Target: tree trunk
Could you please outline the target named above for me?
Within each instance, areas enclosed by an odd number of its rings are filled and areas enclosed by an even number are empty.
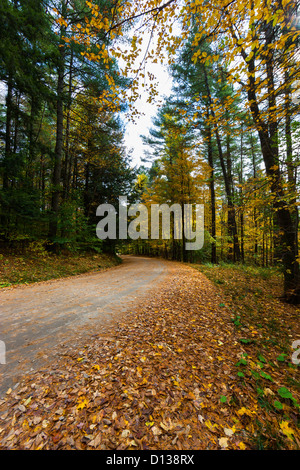
[[[89,216],[90,206],[90,193],[89,195],[90,189],[89,185],[90,175],[90,164],[88,160],[85,165],[85,179],[84,198],[84,213],[86,218],[90,217]]]
[[[257,264],[258,258],[258,243],[257,239],[258,227],[256,209],[254,206],[253,212],[254,232],[254,258],[255,264]],[[253,170],[253,177],[255,181],[257,175],[256,162],[254,149],[253,136],[251,132],[250,134],[250,139],[251,151]]]
[[[243,125],[241,128],[241,137],[240,158],[240,170],[239,174],[240,194],[240,225],[241,247],[241,259],[244,264],[245,259],[244,252],[244,222],[243,201],[243,191],[242,187],[243,181],[243,163],[244,165],[243,158]]]
[[[8,189],[9,185],[9,168],[11,156],[11,142],[12,120],[12,108],[13,104],[12,100],[13,92],[13,80],[12,75],[9,71],[7,83],[6,107],[6,117],[5,140],[5,155],[3,169],[3,190]]]
[[[296,172],[293,161],[292,131],[291,130],[291,120],[290,109],[291,105],[290,90],[290,86],[288,86],[289,77],[288,76],[288,72],[286,72],[285,77],[286,86],[285,87],[285,127],[286,149],[286,161],[288,177],[288,184],[290,196],[291,214],[294,226],[295,250],[296,256],[298,256],[298,233],[299,217],[297,203]]]
[[[227,198],[228,208],[228,230],[233,242],[233,257],[232,255],[234,261],[240,261],[240,252],[236,222],[236,218],[235,209],[233,201],[233,197],[232,190],[225,163],[221,141],[218,129],[216,123],[215,115],[212,104],[212,100],[206,70],[203,66],[204,72],[204,76],[207,94],[208,96],[210,114],[214,119],[214,130],[216,138],[219,156],[221,166],[225,185],[225,190]],[[230,158],[230,155],[227,156]]]
[[[269,119],[267,124],[263,119],[260,111],[256,94],[257,85],[256,81],[255,64],[256,48],[252,50],[253,56],[249,58],[247,52],[241,47],[241,54],[248,69],[248,76],[247,95],[252,117],[259,135],[260,143],[267,176],[271,179],[271,190],[274,196],[274,208],[278,225],[280,232],[280,244],[281,258],[283,266],[284,280],[284,293],[283,297],[286,302],[297,304],[300,303],[300,280],[299,265],[297,259],[297,252],[295,240],[295,228],[289,207],[285,200],[283,185],[278,163],[278,153],[277,122],[272,120],[272,115],[275,111],[269,108]],[[273,49],[270,47],[273,33],[271,24],[265,25],[266,41],[266,56],[264,57],[266,61],[267,83],[269,95],[269,106],[275,103],[276,108],[274,89],[273,62]],[[230,29],[233,38],[238,41],[236,34],[232,26]]]
[[[67,199],[69,193],[70,185],[70,179],[71,175],[70,170],[71,165],[70,150],[70,118],[72,98],[72,92],[73,70],[73,60],[74,54],[72,46],[71,51],[69,71],[68,97],[68,101],[66,115],[66,129],[65,146],[65,150],[63,170],[63,177],[62,175],[63,183],[63,200]]]
[[[210,190],[211,210],[211,236],[213,240],[211,244],[211,264],[217,264],[216,239],[216,202],[215,198],[214,175],[214,165],[213,158],[212,137],[212,133],[210,124],[208,124],[207,129],[208,154],[208,162],[211,170],[210,174],[209,185]],[[207,117],[209,120],[209,110],[207,107]]]

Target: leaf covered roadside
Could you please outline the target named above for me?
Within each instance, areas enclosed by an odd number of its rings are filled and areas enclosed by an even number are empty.
[[[246,393],[256,394],[260,412],[255,426],[256,432],[253,441],[258,448],[275,449],[295,448],[299,449],[300,395],[299,367],[295,362],[299,362],[300,342],[299,306],[290,305],[282,301],[282,275],[279,268],[274,267],[268,268],[251,265],[224,263],[217,265],[208,264],[194,266],[209,278],[219,289],[231,313],[231,320],[234,326],[237,339],[243,345],[245,352],[236,365],[241,383]],[[262,415],[264,420],[259,420]],[[293,428],[299,431],[294,432]]]
[[[158,291],[150,293],[147,301],[123,317],[109,337],[99,337],[79,350],[70,350],[50,370],[43,370],[25,379],[16,391],[9,390],[6,398],[0,404],[0,449],[7,449],[180,449],[255,449],[258,445],[252,440],[270,426],[287,449],[299,448],[299,431],[294,420],[285,416],[290,410],[270,410],[261,406],[255,389],[239,376],[237,363],[245,357],[245,346],[238,339],[230,310],[225,306],[223,298],[216,288],[204,275],[189,267],[172,262],[171,273]],[[262,378],[267,389],[269,385],[268,379]]]

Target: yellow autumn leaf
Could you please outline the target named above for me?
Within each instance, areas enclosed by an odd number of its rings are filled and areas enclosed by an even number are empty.
[[[26,418],[22,424],[23,429],[30,429],[28,421],[27,422]]]
[[[255,411],[250,411],[252,410],[247,409],[244,407],[242,407],[237,413],[242,416],[243,415],[245,414],[249,416],[252,416],[252,414],[255,414]]]
[[[80,410],[84,409],[87,406],[88,402],[86,398],[82,400],[81,400],[79,404],[77,405],[77,409]]]
[[[210,420],[206,420],[204,424],[208,427],[207,428],[213,431],[215,427],[216,429],[217,425],[218,424],[212,424]]]

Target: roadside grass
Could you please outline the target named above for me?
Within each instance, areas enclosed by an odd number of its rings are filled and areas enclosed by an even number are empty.
[[[184,266],[177,263],[172,266],[170,277],[158,292],[153,291],[146,302],[142,301],[120,321],[113,335],[104,342],[102,337],[62,356],[53,370],[39,371],[23,380],[20,390],[10,390],[0,404],[2,415],[0,435],[0,447],[4,449],[97,449],[108,450],[159,449],[192,450],[199,449],[300,450],[299,410],[300,398],[298,368],[291,360],[292,351],[291,342],[299,336],[298,318],[299,309],[280,302],[281,282],[278,273],[260,275],[258,271],[248,271],[246,267],[194,265]],[[212,282],[197,274],[196,269],[205,274]]]
[[[39,253],[26,253],[21,255],[5,254],[0,254],[0,288],[5,288],[21,284],[28,284],[71,276],[85,273],[93,271],[99,271],[120,264],[121,260],[118,256],[104,254],[86,253],[67,253],[56,255],[47,253],[43,251]]]
[[[245,352],[236,365],[236,381],[240,395],[245,397],[245,409],[247,409],[247,397],[253,396],[258,408],[253,410],[253,418],[249,422],[248,429],[255,449],[279,449],[300,448],[299,436],[300,424],[300,387],[299,374],[300,366],[294,363],[297,350],[292,347],[293,342],[300,339],[299,315],[300,307],[285,304],[281,300],[283,279],[281,273],[276,268],[263,268],[254,266],[225,264],[219,265],[203,264],[191,266],[200,271],[212,281],[219,290],[223,304],[231,313],[231,321],[235,328],[237,341],[242,345]],[[297,433],[292,430],[297,428]]]

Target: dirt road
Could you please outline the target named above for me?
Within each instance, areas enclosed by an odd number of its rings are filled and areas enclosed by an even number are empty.
[[[146,297],[149,291],[159,285],[168,272],[169,264],[162,260],[125,256],[121,265],[103,272],[86,274],[66,279],[48,281],[29,286],[21,286],[0,292],[0,340],[5,343],[6,352],[5,356],[6,364],[0,364],[0,397],[4,395],[8,388],[13,386],[27,373],[49,363],[59,355],[63,354],[64,348],[79,346],[88,335],[107,335],[115,322],[122,314],[130,310],[130,306]]]

